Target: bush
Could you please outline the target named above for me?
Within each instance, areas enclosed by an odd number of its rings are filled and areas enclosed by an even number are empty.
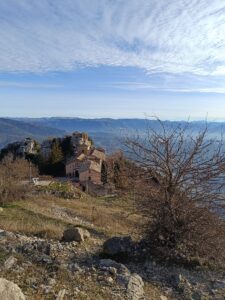
[[[139,167],[138,177],[132,183],[133,190],[137,198],[137,207],[148,220],[144,233],[147,242],[152,253],[164,259],[177,259],[188,262],[197,258],[208,262],[212,261],[217,264],[225,262],[225,229],[224,202],[225,180],[225,147],[223,141],[210,140],[207,135],[207,126],[196,135],[192,135],[188,124],[171,128],[158,120],[160,127],[157,131],[148,127],[145,137],[127,138],[126,143],[129,154],[136,162]]]
[[[81,196],[81,192],[72,185],[71,183],[67,182],[62,183],[56,182],[52,182],[51,184],[43,189],[44,188],[41,188],[42,190],[58,197],[66,199],[79,199]]]

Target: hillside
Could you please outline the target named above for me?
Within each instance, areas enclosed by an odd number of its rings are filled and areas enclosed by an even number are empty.
[[[214,299],[223,300],[224,282],[221,275],[200,268],[195,270],[185,268],[181,266],[161,264],[151,259],[137,262],[133,261],[116,262],[110,259],[103,259],[103,243],[113,236],[125,236],[130,235],[135,241],[139,235],[137,228],[144,222],[139,214],[134,214],[132,210],[132,202],[127,197],[103,198],[94,198],[79,192],[74,199],[68,199],[58,198],[52,195],[36,194],[23,201],[16,201],[3,208],[0,212],[0,228],[6,231],[0,231],[0,269],[2,276],[18,284],[29,300],[55,299],[112,300],[157,300]],[[72,226],[78,227],[89,231],[90,236],[81,242],[66,242],[61,240],[64,231]],[[63,294],[62,298],[56,297]],[[144,289],[142,285],[144,281]]]
[[[9,143],[13,142],[18,141],[27,137],[30,137],[39,140],[41,140],[50,136],[60,136],[66,134],[63,130],[50,127],[41,124],[37,124],[16,120],[14,120],[6,118],[0,118],[0,149]]]

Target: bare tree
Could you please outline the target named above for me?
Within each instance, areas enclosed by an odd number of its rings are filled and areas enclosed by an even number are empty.
[[[23,181],[29,181],[30,175],[36,176],[37,174],[37,168],[25,159],[19,158],[14,159],[12,155],[8,155],[1,161],[0,166],[0,204],[4,205],[6,203],[14,200],[18,200],[25,195],[28,190],[28,185],[23,184]]]
[[[194,257],[203,257],[210,256],[214,259],[220,253],[222,259],[223,254],[221,250],[225,245],[224,209],[225,175],[225,147],[222,137],[218,140],[209,139],[207,125],[198,134],[193,134],[189,122],[182,125],[170,126],[157,119],[158,123],[157,130],[148,126],[145,135],[127,138],[125,142],[130,157],[137,163],[141,171],[138,175],[138,183],[133,186],[138,196],[138,207],[145,216],[149,218],[148,226],[146,230],[147,239],[151,244],[151,248],[166,256]]]

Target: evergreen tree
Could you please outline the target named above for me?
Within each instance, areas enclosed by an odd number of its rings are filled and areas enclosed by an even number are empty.
[[[64,156],[63,155],[62,148],[58,140],[54,140],[56,141],[53,141],[52,149],[51,153],[48,167],[49,171],[48,173],[54,176],[64,176],[65,174]]]
[[[107,164],[104,160],[102,163],[101,174],[101,180],[103,184],[106,184],[108,181],[108,171]]]
[[[61,146],[57,140],[53,143],[50,159],[51,164],[55,164],[63,161],[63,154]]]

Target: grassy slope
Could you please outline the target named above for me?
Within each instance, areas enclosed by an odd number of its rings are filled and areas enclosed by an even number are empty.
[[[62,236],[63,230],[71,224],[79,225],[81,223],[75,218],[68,218],[63,215],[58,215],[54,213],[55,209],[70,212],[70,216],[77,216],[87,222],[83,226],[89,229],[94,237],[94,242],[89,240],[90,245],[84,245],[93,251],[101,246],[105,239],[110,236],[131,234],[134,238],[138,236],[137,225],[141,221],[139,216],[132,213],[131,204],[127,199],[123,199],[115,198],[111,199],[101,198],[93,198],[84,194],[80,200],[69,200],[58,198],[51,196],[35,196],[25,201],[20,201],[9,204],[0,214],[0,227],[10,231],[50,238],[58,239]],[[87,285],[87,289],[90,294],[90,299],[94,298],[108,300],[108,296],[101,290],[101,286],[96,282],[88,281],[84,278],[83,284]],[[149,284],[145,285],[146,295],[151,295],[152,299],[159,299],[160,293],[157,288]],[[64,280],[68,282],[67,274],[61,274],[62,287]],[[0,260],[4,261],[5,257],[5,253],[0,253]],[[34,271],[31,270],[31,274],[26,274],[28,281]],[[9,273],[6,278],[14,279]],[[43,298],[31,296],[34,300]],[[44,275],[41,269],[40,274]],[[81,277],[78,282],[82,281]],[[26,290],[25,284],[23,289]]]
[[[93,223],[95,228],[100,232],[102,232],[108,236],[130,234],[137,237],[136,225],[141,221],[139,216],[133,213],[132,207],[129,204],[128,200],[124,199],[114,198],[110,199],[106,198],[93,198],[85,195],[80,200],[67,200],[50,196],[37,197],[37,196],[30,198],[30,200],[14,202],[5,207],[3,212],[0,213],[0,228],[16,232],[22,232],[26,234],[37,234],[41,231],[47,230],[49,234],[49,237],[58,238],[66,226],[75,222],[71,220],[73,216],[77,216],[89,222]],[[71,215],[71,219],[68,219],[54,213],[54,208],[58,208],[58,210],[67,211]],[[79,221],[74,223],[79,223]]]

